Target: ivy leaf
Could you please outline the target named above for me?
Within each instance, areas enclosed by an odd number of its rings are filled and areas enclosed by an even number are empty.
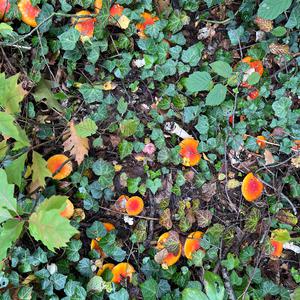
[[[140,284],[141,291],[143,296],[143,299],[148,300],[153,300],[157,299],[156,295],[158,288],[158,283],[151,277],[145,281],[144,282]]]
[[[187,50],[183,50],[181,58],[184,63],[188,63],[189,65],[193,67],[196,66],[201,58],[202,51],[204,50],[204,44],[200,42],[199,42],[194,45],[190,46]]]
[[[89,149],[89,142],[87,138],[85,137],[80,137],[76,130],[73,120],[69,123],[69,137],[63,144],[65,153],[66,152],[70,151],[70,154],[75,156],[75,159],[79,165],[83,162],[84,158],[88,153]]]
[[[2,261],[5,257],[6,259],[7,251],[16,240],[17,240],[21,233],[23,228],[24,222],[25,221],[21,221],[14,219],[10,219],[5,222],[0,229],[0,245],[1,243],[0,252],[0,261]]]
[[[278,16],[289,8],[292,2],[292,0],[284,0],[276,1],[276,3],[274,3],[274,0],[264,0],[264,1],[260,3],[259,8],[257,13],[258,15],[258,17],[265,19],[272,20],[276,19]]]
[[[221,104],[225,99],[227,91],[227,89],[224,85],[220,84],[216,84],[212,90],[209,93],[206,98],[206,105],[211,106],[216,106]]]
[[[201,300],[209,300],[209,299],[200,289],[196,288],[185,288],[182,293],[182,300],[196,300],[194,299]]]
[[[80,37],[80,33],[73,27],[72,27],[60,35],[58,37],[61,43],[62,49],[65,50],[74,50],[76,46],[76,44]]]
[[[0,168],[0,212],[2,209],[11,211],[17,214],[17,202],[15,198],[14,197],[14,185],[10,184],[8,184],[7,180],[7,176],[4,170]]]
[[[35,101],[39,102],[43,100],[44,99],[46,99],[48,106],[57,110],[60,112],[64,111],[56,99],[55,96],[51,90],[51,81],[41,79],[36,88],[35,93],[33,93],[33,94]]]
[[[228,63],[221,61],[216,61],[210,64],[210,65],[214,72],[221,76],[225,78],[230,78],[232,75],[232,68]]]
[[[78,232],[74,227],[70,225],[70,221],[64,217],[60,216],[60,209],[52,209],[48,210],[43,207],[37,209],[37,211],[30,216],[29,221],[29,230],[31,234],[37,241],[41,241],[48,249],[54,252],[56,248],[65,247],[73,235],[74,236]]]
[[[136,131],[139,124],[139,121],[134,119],[125,119],[127,120],[123,120],[120,124],[120,131],[122,136],[124,137],[128,137],[135,134]]]
[[[32,177],[32,181],[31,188],[34,189],[38,187],[45,187],[46,184],[45,179],[47,177],[52,177],[52,175],[50,171],[47,167],[47,163],[41,155],[35,151],[33,151],[32,162],[32,173],[33,173]]]
[[[19,73],[15,75],[8,78],[5,78],[5,74],[4,73],[0,73],[0,91],[1,89],[0,98],[0,105],[4,108],[6,112],[14,114],[20,112],[20,106],[19,104],[23,99],[26,94],[26,91],[22,88],[22,84],[17,84],[19,77]]]
[[[148,179],[146,180],[146,184],[147,188],[149,188],[154,196],[154,194],[155,194],[160,187],[162,187],[162,183],[160,178],[155,178],[154,180],[150,179]]]
[[[121,289],[120,290],[109,295],[109,300],[129,300],[129,295],[126,289],[123,288]]]
[[[184,80],[184,85],[189,93],[195,93],[201,91],[205,91],[209,90],[212,84],[212,79],[209,73],[207,72],[201,72],[197,71],[197,72],[192,73],[189,77]]]
[[[6,167],[5,170],[7,174],[7,178],[9,183],[14,184],[16,184],[19,188],[21,184],[22,174],[24,170],[25,161],[27,157],[27,153],[25,153],[19,157],[11,162],[11,164]]]
[[[87,118],[80,122],[79,124],[75,125],[76,133],[77,131],[78,136],[83,138],[88,137],[96,133],[98,128],[96,124],[92,119],[88,118]]]
[[[98,179],[101,189],[104,189],[112,185],[115,172],[114,168],[112,164],[102,159],[100,159],[93,164],[92,169],[95,174],[99,176],[99,179]]]
[[[204,284],[206,293],[210,300],[215,300],[224,299],[225,295],[225,290],[224,285],[221,279],[218,275],[208,271],[205,271],[204,276]]]
[[[99,88],[91,86],[87,84],[82,84],[84,85],[80,86],[79,91],[82,95],[84,99],[85,102],[89,104],[92,103],[97,102],[101,102],[101,101],[103,98],[103,91]]]
[[[133,145],[132,143],[125,140],[123,140],[120,144],[119,142],[118,148],[119,156],[120,154],[120,159],[123,160],[123,159],[131,154],[133,150]]]

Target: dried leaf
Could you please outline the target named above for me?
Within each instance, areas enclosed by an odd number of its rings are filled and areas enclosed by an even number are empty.
[[[168,230],[170,230],[172,228],[173,224],[171,218],[171,213],[169,208],[168,208],[164,210],[160,217],[159,224],[166,228]]]
[[[163,249],[156,253],[155,257],[154,255],[154,259],[158,264],[162,264],[169,253],[167,249],[165,248],[163,248]]]
[[[227,188],[230,189],[234,189],[240,186],[241,185],[241,181],[240,183],[237,179],[231,179],[229,180],[228,180],[227,184]]]
[[[295,157],[291,159],[291,164],[296,168],[300,168],[300,156],[296,157]]]
[[[288,211],[282,210],[280,210],[277,214],[276,218],[281,222],[284,223],[294,226],[298,223],[298,219],[297,216],[294,215]]]
[[[210,182],[203,184],[201,191],[201,195],[202,195],[201,199],[204,201],[209,202],[216,193],[216,182]]]
[[[69,133],[70,135],[68,139],[63,143],[64,149],[65,152],[69,151],[71,155],[74,155],[78,165],[80,165],[84,159],[85,155],[87,155],[88,154],[89,146],[88,138],[85,138],[79,137],[76,131],[75,126],[73,121],[72,120],[69,124],[70,131]]]
[[[174,253],[172,254],[177,255],[180,249],[179,245],[180,247],[179,234],[175,231],[173,230],[169,232],[169,236],[168,237],[164,243],[164,247],[166,248],[169,253]]]
[[[127,29],[130,23],[130,19],[127,16],[123,15],[118,19],[117,25],[118,24],[119,27],[123,29]]]
[[[269,150],[265,149],[264,153],[264,157],[265,159],[266,165],[273,164],[275,162],[274,158],[272,154]]]
[[[212,217],[212,213],[208,210],[199,210],[195,212],[195,215],[197,220],[198,226],[202,228],[207,227],[211,224]]]

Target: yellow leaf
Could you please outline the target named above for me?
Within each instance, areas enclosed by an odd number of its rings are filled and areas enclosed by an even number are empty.
[[[234,179],[229,179],[231,180],[228,180],[227,184],[227,188],[230,189],[234,189],[240,186],[241,184],[238,180]]]
[[[121,171],[122,167],[122,165],[117,164],[114,166],[115,172],[117,172]]]
[[[291,163],[294,167],[299,168],[300,168],[300,156],[292,158]]]
[[[111,81],[108,81],[104,83],[102,87],[102,89],[107,91],[110,90],[114,90],[117,86],[117,84],[116,84]]]
[[[123,29],[127,29],[130,23],[130,19],[127,16],[123,15],[119,18],[118,23],[119,27]]]
[[[88,154],[89,148],[89,142],[88,138],[79,136],[76,131],[74,122],[72,120],[69,124],[69,138],[63,143],[64,149],[65,152],[69,151],[71,155],[74,155],[78,165],[80,165],[84,159],[84,157]]]

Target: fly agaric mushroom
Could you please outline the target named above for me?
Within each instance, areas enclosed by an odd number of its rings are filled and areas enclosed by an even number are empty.
[[[69,219],[73,216],[74,212],[74,206],[72,202],[68,199],[66,201],[66,205],[65,209],[59,214],[63,217]]]
[[[200,242],[203,235],[203,232],[199,231],[197,231],[189,234],[185,242],[184,247],[184,254],[187,258],[188,259],[192,259],[192,254],[198,250],[200,249],[202,250],[201,245],[200,247]]]
[[[94,4],[95,12],[98,13],[99,13],[102,8],[103,4],[103,1],[101,0],[95,0]]]
[[[258,199],[262,195],[264,187],[263,183],[256,177],[255,177],[253,173],[248,173],[244,179],[242,183],[242,193],[244,197],[247,201],[252,202]]]
[[[274,249],[270,255],[271,257],[276,258],[280,257],[282,253],[283,249],[283,243],[278,241],[272,240],[270,242]]]
[[[138,29],[138,34],[140,38],[146,38],[145,30],[148,25],[152,25],[157,21],[160,19],[156,16],[153,16],[149,13],[145,12],[141,14],[141,17],[145,20],[141,23],[139,23],[136,25],[137,31]]]
[[[72,18],[72,22],[73,26],[75,23],[75,29],[79,32],[81,36],[81,40],[84,41],[85,38],[91,38],[93,37],[94,29],[94,23],[96,22],[96,18],[94,18],[90,17],[91,13],[91,12],[84,10],[77,12],[76,15],[77,17]],[[79,17],[82,16],[85,15],[88,17]]]
[[[102,238],[95,238],[97,239],[92,239],[90,246],[91,250],[95,250],[103,257],[105,257],[106,256],[102,250],[98,243],[101,239]],[[107,232],[109,232],[113,230],[115,230],[115,226],[113,224],[106,222],[104,223],[102,223],[105,228]]]
[[[101,276],[104,272],[104,271],[108,269],[108,270],[112,270],[115,266],[115,265],[111,263],[107,263],[103,265],[101,269],[98,270],[97,275],[97,276]]]
[[[179,153],[182,158],[182,164],[185,166],[194,166],[198,164],[201,158],[201,154],[199,153],[197,147],[198,149],[199,142],[196,140],[192,138],[186,138],[179,144],[180,148],[180,153]]]
[[[166,253],[163,253],[163,257],[161,259],[160,257],[160,262],[162,265],[166,265],[168,267],[174,265],[179,259],[181,255],[182,250],[182,246],[178,238],[178,241],[170,241],[171,237],[171,231],[167,232],[166,232],[159,237],[156,248],[161,251],[165,251],[166,249]],[[171,244],[171,247],[173,248],[177,247],[176,251],[173,251],[177,253],[170,252],[167,248],[168,248],[168,244]]]
[[[259,91],[256,89],[254,89],[254,90],[248,93],[248,100],[254,100],[259,97]]]
[[[0,19],[3,19],[8,12],[10,8],[11,5],[10,4],[9,0],[0,0]]]
[[[123,279],[125,279],[129,278],[130,283],[131,282],[133,273],[135,272],[135,270],[131,264],[122,262],[116,265],[112,270],[113,278],[112,277],[112,282],[120,284]]]
[[[56,154],[58,155],[54,155],[48,159],[47,163],[47,167],[53,175],[54,173],[53,179],[60,180],[61,180],[69,176],[72,171],[72,164],[69,160],[68,162],[68,157],[62,154]],[[55,173],[58,171],[58,172],[56,175]]]
[[[37,6],[33,6],[31,2],[31,0],[20,0],[18,4],[18,8],[19,8],[21,14],[21,18],[23,22],[32,27],[36,27],[37,25],[36,19],[40,12],[41,11],[39,7]]]
[[[118,4],[114,4],[110,9],[110,16],[113,17],[120,17],[122,14],[124,10],[124,7],[122,5]]]
[[[258,60],[256,60],[250,56],[248,56],[243,59],[242,58],[242,62],[248,64],[250,68],[250,69],[254,69],[254,72],[257,72],[261,77],[262,75],[264,70],[263,66],[262,61]]]
[[[264,149],[266,146],[266,138],[263,136],[257,136],[256,139],[257,139],[256,142],[258,146],[262,149]]]
[[[137,196],[132,196],[134,197],[129,198],[126,203],[126,211],[129,216],[134,216],[138,215],[143,211],[144,207],[144,203],[142,199],[143,198],[141,198]]]

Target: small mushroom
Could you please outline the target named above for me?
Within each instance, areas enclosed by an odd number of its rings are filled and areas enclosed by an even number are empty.
[[[263,136],[258,136],[256,137],[257,141],[256,142],[258,146],[262,149],[264,149],[266,146],[266,138]]]
[[[141,17],[145,20],[141,23],[139,23],[136,25],[137,31],[138,29],[138,34],[140,38],[146,38],[145,30],[148,25],[152,25],[157,21],[160,19],[156,16],[153,16],[149,13],[145,12],[141,14]]]
[[[176,254],[175,254],[171,252],[166,249],[168,241],[169,241],[170,237],[170,232],[166,232],[160,236],[158,240],[156,248],[159,250],[166,250],[166,252],[163,256],[161,260],[162,265],[166,265],[168,267],[174,265],[179,259],[181,255],[182,251],[182,246],[179,240],[178,241],[178,250]],[[172,243],[174,244],[173,240]]]
[[[97,275],[97,276],[101,276],[104,272],[104,271],[108,269],[111,270],[115,267],[115,265],[111,263],[107,263],[103,265],[101,269],[98,270]]]
[[[80,32],[81,37],[81,41],[85,41],[83,40],[87,38],[92,38],[94,33],[94,23],[96,22],[96,18],[94,18],[90,17],[91,14],[92,13],[86,10],[83,10],[76,13],[76,16],[80,16],[85,15],[88,17],[76,17],[72,18],[72,24],[75,25],[75,29]]]
[[[179,144],[180,148],[180,153],[179,153],[182,158],[182,164],[185,166],[194,166],[198,164],[201,158],[201,154],[199,153],[197,147],[198,149],[199,142],[196,140],[192,138],[186,138]]]
[[[133,272],[134,274],[135,270],[131,264],[122,262],[116,265],[112,270],[113,278],[112,277],[112,282],[120,284],[123,279],[127,279],[128,278],[131,283]]]
[[[248,64],[250,68],[250,69],[254,69],[254,73],[255,72],[259,73],[260,76],[262,76],[264,70],[263,66],[262,61],[258,60],[256,60],[250,56],[248,56],[244,58],[243,57],[242,62]]]
[[[72,217],[74,213],[74,206],[72,202],[68,199],[66,201],[66,206],[64,210],[60,213],[61,216],[68,219],[72,218]]]
[[[280,241],[271,240],[270,242],[274,249],[273,250],[271,254],[269,255],[274,258],[279,258],[281,256],[283,249],[283,243],[279,242]]]
[[[124,10],[124,7],[122,5],[118,4],[114,4],[110,9],[110,16],[113,17],[120,17],[122,14]]]
[[[132,196],[134,197],[129,198],[126,203],[126,211],[129,216],[136,216],[140,214],[143,210],[144,208],[144,204],[143,199],[137,196]]]
[[[95,0],[94,4],[95,12],[98,13],[99,13],[102,8],[103,4],[103,0]]]
[[[10,8],[11,5],[10,4],[9,0],[0,0],[0,19],[3,19],[8,12]]]
[[[19,8],[21,14],[21,18],[23,22],[32,27],[36,27],[37,25],[36,19],[40,12],[41,11],[39,7],[37,6],[33,6],[31,2],[31,0],[20,0],[18,4],[18,8]]]
[[[251,202],[255,201],[260,198],[263,192],[264,186],[262,182],[256,177],[255,177],[253,173],[248,173],[244,179],[242,183],[242,193],[244,197],[247,201]]]
[[[185,255],[187,259],[192,259],[192,254],[198,250],[200,249],[204,251],[201,247],[200,244],[201,239],[203,235],[203,232],[199,231],[197,231],[189,234],[185,242],[184,247],[184,255]]]
[[[248,100],[254,100],[259,97],[259,91],[256,89],[252,90],[252,91],[248,93]]]
[[[72,164],[70,161],[66,163],[65,163],[68,159],[68,157],[62,154],[56,154],[58,155],[54,155],[48,159],[47,163],[47,167],[50,171],[53,175],[54,174],[60,169],[60,170],[57,174],[53,176],[53,179],[57,180],[61,180],[67,177],[71,174],[72,170]],[[61,168],[62,164],[64,166]]]

